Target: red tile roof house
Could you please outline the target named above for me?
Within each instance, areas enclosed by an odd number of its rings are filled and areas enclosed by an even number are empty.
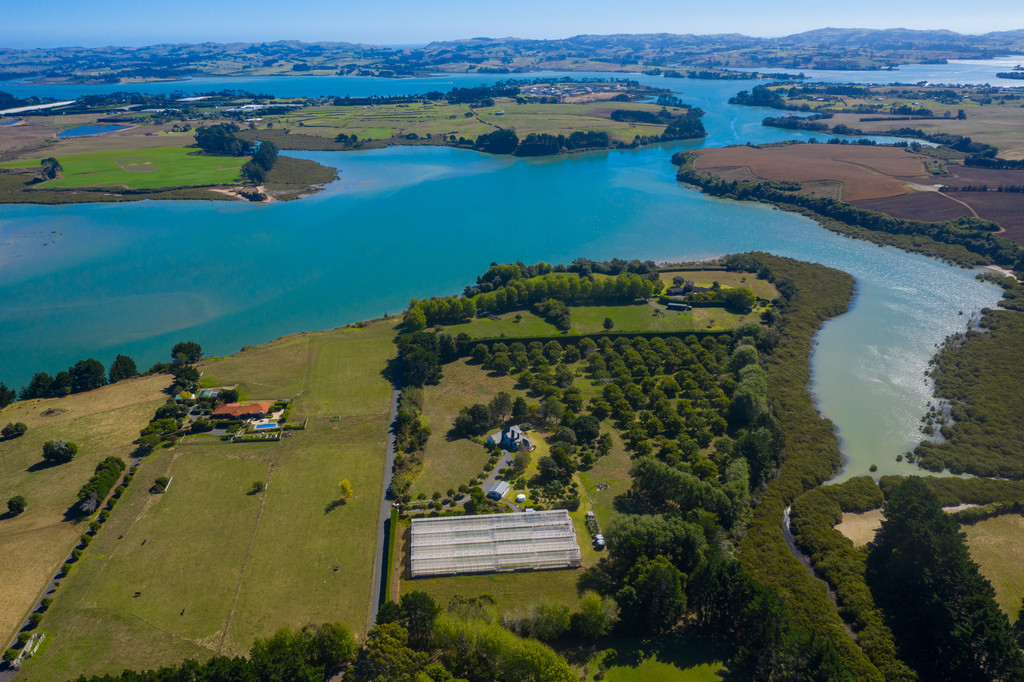
[[[269,413],[274,404],[272,401],[262,401],[249,404],[231,403],[223,404],[214,410],[213,416],[219,418],[244,419],[262,417]]]

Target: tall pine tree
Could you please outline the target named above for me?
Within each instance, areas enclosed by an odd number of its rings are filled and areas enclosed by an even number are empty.
[[[868,560],[868,581],[899,642],[903,659],[916,669],[922,680],[956,680],[960,682],[1024,679],[1024,658],[1018,648],[1007,616],[998,609],[993,588],[971,558],[958,522],[942,510],[939,501],[921,478],[912,476],[891,491],[884,508],[885,517]]]

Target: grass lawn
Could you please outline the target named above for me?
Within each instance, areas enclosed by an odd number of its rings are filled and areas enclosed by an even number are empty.
[[[511,338],[539,336],[541,337],[556,336],[561,333],[556,327],[540,317],[526,310],[515,312],[510,312],[497,316],[498,319],[482,318],[475,318],[469,322],[461,324],[448,326],[445,331],[454,335],[464,332],[474,339],[482,339],[507,337]],[[515,320],[517,316],[521,316],[519,320]]]
[[[201,155],[194,149],[176,146],[147,149],[97,152],[57,156],[64,170],[61,177],[36,186],[41,189],[101,186],[123,186],[134,189],[144,189],[204,185],[235,184],[240,181],[240,169],[248,157],[218,157]],[[0,168],[38,167],[40,159],[27,159],[0,164]]]
[[[570,308],[570,316],[573,334],[590,334],[604,332],[604,319],[609,318],[614,322],[613,332],[650,332],[662,331],[669,332],[690,331],[694,329],[694,316],[689,312],[666,311],[664,308],[646,303],[638,303],[629,305],[609,306],[574,306]]]
[[[980,565],[982,573],[993,585],[1000,608],[1015,622],[1021,607],[1021,600],[1024,595],[1024,544],[1020,541],[1024,534],[1024,516],[1009,514],[964,526],[972,558]]]
[[[591,510],[595,512],[602,529],[606,529],[620,514],[614,507],[614,499],[628,490],[631,484],[630,472],[632,461],[629,454],[626,450],[619,432],[604,422],[602,426],[602,432],[610,432],[613,440],[613,446],[609,454],[598,459],[589,471],[582,471],[578,474],[582,483],[581,489]],[[603,491],[596,488],[599,483],[608,485]]]
[[[22,495],[27,499],[27,511],[15,517],[0,515],[0,620],[0,635],[6,644],[49,579],[85,529],[85,523],[65,522],[65,512],[77,501],[76,492],[91,476],[98,462],[111,454],[127,461],[139,432],[152,418],[156,409],[168,397],[161,392],[171,383],[166,375],[136,379],[59,399],[19,401],[0,411],[0,423],[23,422],[30,428],[24,436],[0,443],[0,499],[4,504],[11,496]],[[60,438],[75,442],[79,447],[79,454],[72,462],[52,467],[39,467],[43,442]],[[62,410],[58,415],[42,416],[49,410]]]
[[[716,642],[687,639],[659,639],[647,640],[619,637],[612,637],[601,640],[597,645],[602,648],[595,651],[586,664],[581,679],[592,680],[599,679],[594,675],[603,668],[605,672],[603,679],[610,682],[644,682],[651,680],[670,682],[718,682],[726,671],[724,663],[730,654],[727,648]]]
[[[424,391],[424,416],[433,432],[422,453],[423,468],[413,483],[410,491],[414,498],[421,492],[430,497],[435,490],[443,494],[450,488],[457,488],[482,472],[489,456],[486,447],[464,438],[449,439],[448,434],[460,410],[475,403],[488,403],[499,391],[506,391],[515,398],[526,393],[514,388],[516,381],[511,376],[493,377],[481,367],[459,360],[445,366],[443,378],[438,385],[426,387]]]
[[[297,397],[292,410],[295,421],[309,417],[309,428],[279,442],[235,444],[197,441],[148,457],[139,469],[139,483],[131,488],[61,590],[43,625],[51,644],[25,668],[33,677],[54,678],[78,673],[91,674],[169,664],[187,656],[202,660],[216,653],[232,655],[247,651],[255,637],[268,636],[281,627],[340,620],[358,634],[367,628],[391,389],[381,371],[394,352],[392,322],[374,322],[366,328],[296,335],[200,365],[205,377],[221,384],[236,384],[250,397]],[[346,505],[331,509],[340,479],[350,479],[356,494]],[[166,495],[149,496],[146,482],[164,473],[175,477]],[[265,480],[268,490],[258,495],[246,494],[255,480]]]
[[[661,281],[672,287],[673,278],[680,276],[700,286],[711,287],[716,280],[722,287],[747,287],[758,297],[770,300],[778,297],[778,292],[774,285],[766,280],[758,279],[754,274],[742,272],[732,272],[721,270],[697,270],[675,271],[670,269],[659,273]]]

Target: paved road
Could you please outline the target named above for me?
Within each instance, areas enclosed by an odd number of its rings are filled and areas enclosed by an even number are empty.
[[[378,525],[376,558],[374,564],[374,572],[369,625],[373,626],[383,598],[385,581],[390,579],[386,572],[388,528],[391,512],[391,501],[387,498],[386,491],[391,484],[392,478],[396,445],[396,422],[399,397],[401,388],[400,379],[396,376],[394,380],[394,389],[392,393],[392,401],[384,468],[384,479]]]

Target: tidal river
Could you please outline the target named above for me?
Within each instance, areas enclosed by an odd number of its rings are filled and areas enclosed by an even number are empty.
[[[922,375],[937,342],[964,327],[968,315],[999,300],[999,290],[975,281],[973,274],[923,257],[836,236],[807,219],[759,205],[712,199],[677,184],[669,158],[679,144],[633,151],[593,153],[537,160],[485,156],[465,150],[423,147],[344,153],[295,153],[339,168],[341,179],[322,194],[295,202],[261,205],[209,202],[146,202],[114,205],[0,206],[0,379],[17,388],[37,370],[55,372],[86,356],[108,364],[118,352],[129,354],[142,366],[168,359],[170,345],[185,338],[200,342],[207,354],[224,354],[295,331],[327,328],[402,310],[410,298],[457,293],[492,262],[568,262],[577,257],[682,260],[749,250],[764,250],[845,270],[857,278],[859,292],[850,312],[825,326],[813,358],[813,390],[822,412],[837,424],[847,462],[843,476],[863,474],[875,463],[879,474],[911,471],[894,459],[917,441],[916,426],[931,392]],[[708,110],[709,145],[775,140],[789,134],[760,127],[764,111],[724,105],[728,95],[751,84],[681,81],[682,97]]]

